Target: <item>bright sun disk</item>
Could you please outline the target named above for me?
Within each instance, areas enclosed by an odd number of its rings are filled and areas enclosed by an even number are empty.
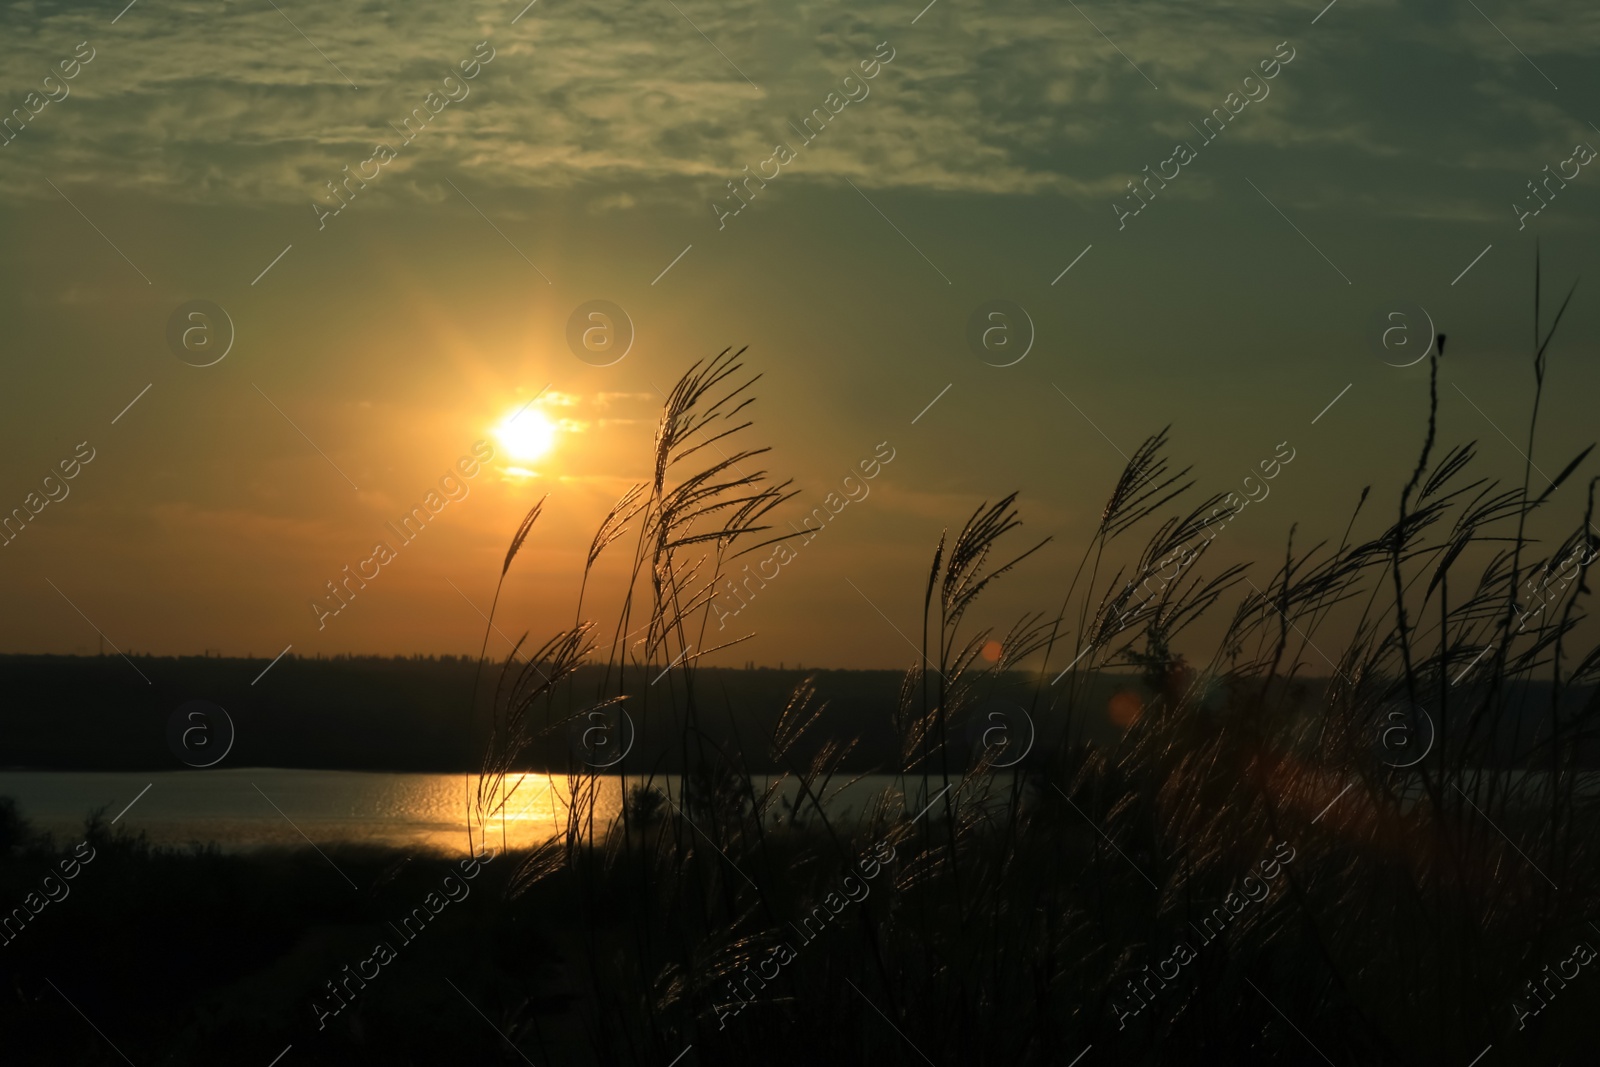
[[[514,460],[538,460],[549,451],[555,441],[556,427],[542,412],[532,409],[524,409],[506,417],[495,429],[494,434]]]

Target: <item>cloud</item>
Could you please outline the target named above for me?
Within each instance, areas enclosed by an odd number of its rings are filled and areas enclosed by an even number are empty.
[[[1533,64],[1568,79],[1600,41],[1600,11],[1547,0],[1496,13],[1498,31],[1470,7],[1385,4],[1329,10],[1316,26],[1262,0],[1240,0],[1200,10],[1175,4],[1093,6],[1094,22],[1044,0],[971,14],[943,4],[910,27],[903,4],[842,11],[819,2],[666,5],[638,0],[533,9],[509,26],[519,4],[426,2],[385,9],[363,5],[134,7],[117,22],[40,3],[0,10],[7,61],[1,104],[10,109],[83,39],[96,50],[66,99],[53,103],[4,148],[0,187],[10,197],[51,198],[47,175],[181,201],[259,206],[308,204],[385,142],[398,156],[362,194],[393,205],[453,197],[444,178],[500,191],[583,191],[587,211],[628,211],[665,199],[698,209],[781,143],[799,143],[793,128],[886,40],[895,57],[786,170],[784,180],[979,195],[1052,195],[1090,201],[1119,194],[1127,177],[1212,108],[1287,37],[1298,57],[1228,136],[1234,144],[1327,149],[1373,157],[1477,151],[1464,165],[1518,170],[1521,148],[1571,136],[1583,124],[1558,106]],[[406,145],[396,126],[487,40],[494,55],[461,99],[447,105]],[[1440,94],[1431,100],[1401,87],[1405,73],[1433,70]],[[1429,146],[1418,146],[1419,119],[1432,123]],[[1482,110],[1468,123],[1450,102]],[[1352,55],[1379,55],[1355,70]]]

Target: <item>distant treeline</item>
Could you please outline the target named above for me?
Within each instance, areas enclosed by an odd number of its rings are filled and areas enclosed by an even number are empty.
[[[263,675],[268,660],[207,657],[133,657],[148,684],[119,656],[0,655],[0,767],[92,770],[183,769],[169,739],[169,721],[189,701],[208,701],[226,710],[235,730],[233,746],[219,767],[261,766],[386,771],[464,772],[480,769],[490,732],[499,664],[486,664],[473,706],[476,661],[466,657],[285,657]],[[855,774],[897,765],[900,733],[895,721],[904,676],[901,671],[701,668],[695,682],[701,714],[696,737],[728,763],[762,775],[808,763],[826,742],[855,742],[842,767]],[[677,672],[630,670],[626,683],[628,721],[588,714],[602,689],[615,693],[615,676],[606,686],[601,667],[581,668],[538,713],[525,769],[557,772],[583,765],[606,765],[632,739],[625,761],[605,770],[679,772],[685,760],[681,681]],[[1114,743],[1149,693],[1134,674],[1099,672],[1087,680],[1082,712],[1069,724],[1048,709],[1050,686],[1035,706],[1036,674],[988,675],[973,704],[956,719],[947,739],[949,770],[963,769],[983,746],[1013,745],[996,759],[1026,769],[1058,750],[1069,727],[1074,742]],[[1499,749],[1506,755],[1536,746],[1549,705],[1548,686],[1517,684],[1500,698],[1522,710],[1504,725]],[[770,757],[773,733],[797,686],[811,678],[820,714],[782,766]],[[1294,681],[1293,702],[1309,713],[1323,693],[1323,680]],[[1600,742],[1582,745],[1584,766],[1600,766]],[[1568,692],[1564,705],[1593,699],[1593,690]],[[213,742],[224,743],[221,724],[207,723]],[[1412,755],[1389,744],[1389,763]],[[1391,722],[1373,722],[1374,745]],[[1427,745],[1423,730],[1410,743]]]
[[[225,709],[235,729],[234,746],[218,767],[262,766],[364,770],[459,772],[479,769],[488,739],[499,664],[485,664],[475,708],[472,703],[477,662],[465,657],[285,657],[262,676],[267,659],[134,656],[149,685],[119,656],[0,655],[0,767],[85,770],[184,769],[168,741],[169,721],[188,701],[208,701]],[[697,678],[703,740],[755,774],[784,770],[770,759],[772,733],[796,686],[813,678],[821,714],[789,759],[807,762],[826,741],[855,741],[844,768],[863,773],[896,764],[899,735],[893,719],[904,677],[901,671],[703,668]],[[580,669],[541,716],[527,769],[561,771],[587,760],[603,763],[634,735],[627,759],[612,770],[677,772],[683,764],[680,678],[676,673],[630,671],[626,680],[628,723],[586,715],[602,685],[601,667]],[[1031,725],[1016,709],[1031,711],[1036,676],[999,675],[962,730],[949,739],[950,769],[960,769],[979,747],[1014,737],[1017,758],[1029,744]],[[1039,727],[1028,760],[1061,742],[1062,727],[1048,714],[1033,713]],[[1111,741],[1121,732],[1102,714],[1092,722],[1073,723],[1074,737]],[[1107,674],[1092,681],[1103,709],[1117,689],[1137,686],[1133,678]],[[206,724],[213,742],[224,741],[221,724]]]

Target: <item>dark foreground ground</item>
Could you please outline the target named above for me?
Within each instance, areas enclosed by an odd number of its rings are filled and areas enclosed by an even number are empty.
[[[852,837],[815,823],[767,831],[760,842],[727,839],[713,852],[703,831],[729,816],[705,805],[677,818],[637,806],[627,842],[471,859],[344,848],[228,854],[152,850],[139,837],[92,820],[79,841],[40,840],[7,808],[0,811],[0,902],[10,920],[0,952],[0,1061],[9,1064],[418,1064],[1071,1064],[1457,1064],[1493,1046],[1481,1065],[1594,1063],[1600,963],[1576,963],[1600,935],[1584,922],[1522,945],[1479,928],[1448,886],[1415,900],[1400,885],[1411,861],[1351,840],[1365,819],[1360,794],[1343,796],[1338,817],[1284,809],[1280,839],[1214,843],[1185,870],[1161,861],[1133,834],[1112,845],[1089,820],[1094,795],[1045,793],[1021,797],[1018,818],[983,829],[969,808],[953,832],[941,802],[915,823],[897,811]],[[1474,874],[1497,908],[1539,910],[1550,900],[1508,853],[1505,867]],[[1570,977],[1549,983],[1542,1010],[1524,987],[1549,967]],[[1355,863],[1378,879],[1351,877]]]

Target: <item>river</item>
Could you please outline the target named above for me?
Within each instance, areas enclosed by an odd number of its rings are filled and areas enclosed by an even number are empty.
[[[174,847],[203,842],[230,852],[263,847],[365,843],[408,849],[462,850],[466,847],[465,818],[468,792],[476,781],[459,774],[387,773],[267,768],[242,768],[199,771],[111,772],[0,771],[0,795],[15,798],[24,819],[61,839],[76,839],[91,811],[104,808],[104,818],[144,833],[152,843]],[[518,775],[503,827],[508,846],[526,847],[546,841],[565,827],[572,783],[565,775],[529,774]],[[830,819],[857,818],[885,795],[899,797],[898,779],[876,774],[853,781],[840,777],[829,788],[826,806]],[[619,816],[624,783],[619,775],[599,776],[594,819],[598,830]],[[502,826],[498,816],[491,825],[493,839],[500,839]],[[655,785],[678,789],[677,780],[657,779]],[[783,793],[792,799],[796,792],[790,780]]]

